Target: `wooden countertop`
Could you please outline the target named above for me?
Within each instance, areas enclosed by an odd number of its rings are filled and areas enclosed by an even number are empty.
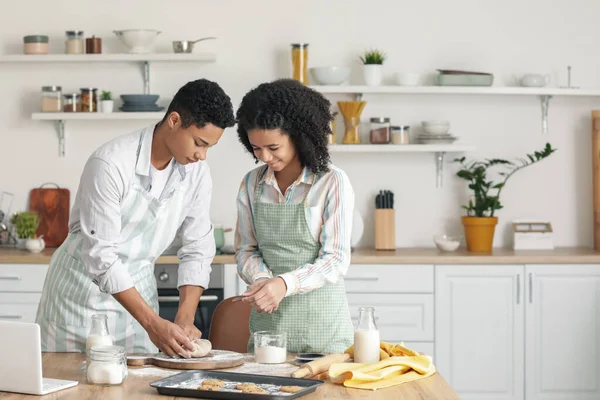
[[[47,378],[74,380],[81,382],[76,387],[67,389],[43,397],[0,392],[0,400],[47,399],[79,400],[94,399],[134,399],[138,400],[149,399],[187,399],[183,398],[159,395],[156,389],[149,386],[151,382],[162,379],[162,377],[149,375],[132,373],[132,366],[125,382],[120,386],[106,387],[89,385],[86,380],[84,371],[80,371],[81,362],[85,359],[83,353],[44,353],[42,358],[43,366],[43,376]],[[301,398],[306,400],[317,399],[387,399],[422,400],[426,399],[447,400],[459,400],[458,396],[450,387],[440,374],[436,374],[421,380],[374,391],[346,388],[340,385],[336,385],[327,381],[313,393]],[[156,367],[151,367],[156,371]]]
[[[483,254],[469,253],[463,249],[449,253],[443,253],[434,248],[400,248],[393,251],[377,251],[373,249],[356,249],[352,254],[352,264],[457,264],[461,265],[470,264],[564,264],[568,263],[579,264],[600,264],[600,252],[591,248],[577,247],[565,247],[552,250],[514,251],[510,249],[496,249],[490,254]],[[49,264],[52,253],[57,249],[46,249],[37,255],[24,250],[0,248],[0,263],[13,264]],[[235,264],[234,255],[216,255],[213,264]],[[162,256],[157,259],[157,264],[174,264],[178,262],[177,256]]]

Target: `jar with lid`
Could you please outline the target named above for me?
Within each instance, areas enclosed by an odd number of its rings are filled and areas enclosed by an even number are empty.
[[[44,86],[42,88],[41,111],[44,112],[61,112],[62,108],[62,88],[59,86]]]
[[[46,35],[29,35],[23,37],[24,45],[24,54],[32,55],[33,54],[48,54],[49,46],[49,37]]]
[[[307,65],[308,59],[308,43],[296,43],[291,45],[292,47],[292,59],[293,71],[292,78],[306,85],[308,83],[307,74],[308,69]]]
[[[84,32],[76,30],[74,31],[66,31],[66,35],[65,50],[66,54],[84,54]]]
[[[87,370],[86,372],[87,382],[91,384],[105,386],[113,386],[122,384],[125,380],[128,374],[127,367],[125,349],[121,346],[94,346],[87,353]]]
[[[81,98],[80,102],[81,106],[81,112],[97,112],[97,88],[81,88]]]
[[[376,324],[375,311],[373,307],[360,307],[358,321],[354,334],[354,362],[359,363],[374,363],[380,361],[380,334]]]
[[[397,145],[406,144],[410,143],[409,131],[410,127],[408,126],[391,126],[391,137],[392,143]]]
[[[370,118],[370,143],[375,144],[388,144],[390,141],[390,118]]]
[[[71,94],[67,94],[63,95],[63,112],[81,112],[80,95],[77,93],[73,93]]]

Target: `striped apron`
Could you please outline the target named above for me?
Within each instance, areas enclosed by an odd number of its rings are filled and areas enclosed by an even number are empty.
[[[84,352],[91,323],[91,316],[95,314],[107,314],[109,330],[117,345],[124,347],[128,353],[154,353],[158,351],[142,327],[111,294],[100,292],[97,285],[93,283],[82,260],[81,253],[83,238],[79,232],[72,232],[53,255],[44,285],[40,304],[37,311],[36,322],[40,325],[42,352]],[[117,252],[122,262],[132,277],[136,289],[155,312],[159,311],[157,288],[154,272],[154,262],[171,244],[185,216],[183,205],[185,187],[190,180],[182,180],[181,172],[175,167],[159,199],[153,198],[143,186],[138,175],[128,193],[121,203],[121,233]]]
[[[310,292],[287,297],[282,300],[277,311],[270,314],[266,313],[260,314],[253,307],[250,318],[250,337],[247,351],[254,352],[253,333],[257,331],[278,331],[287,333],[287,351],[295,353],[314,352],[341,353],[353,343],[353,327],[347,302],[344,280],[341,276],[337,283],[329,284]],[[312,263],[317,259],[321,245],[312,236],[305,217],[306,198],[299,204],[271,204],[260,202],[263,191],[264,184],[260,184],[255,193],[254,210],[254,223],[258,247],[266,264],[275,276],[292,271],[308,263]]]

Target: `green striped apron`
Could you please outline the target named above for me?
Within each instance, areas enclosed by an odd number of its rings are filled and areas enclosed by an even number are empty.
[[[66,240],[53,254],[44,285],[40,304],[37,311],[36,321],[40,326],[43,352],[84,352],[93,314],[107,314],[108,326],[116,344],[124,347],[128,353],[156,353],[157,349],[139,323],[110,294],[100,292],[97,285],[93,283],[82,260],[81,253],[83,238],[79,232],[69,233]],[[130,190],[121,203],[121,233],[119,238],[118,255],[132,277],[136,289],[155,312],[159,311],[157,288],[154,272],[154,262],[171,244],[185,216],[183,205],[185,187],[190,180],[183,180],[177,166],[173,171],[159,199],[152,197],[142,185],[141,179],[137,174]]]
[[[248,352],[254,352],[253,333],[257,331],[278,331],[287,333],[287,350],[294,353],[307,352],[341,353],[353,343],[353,329],[346,296],[344,280],[341,276],[335,284],[329,284],[310,292],[286,297],[281,301],[278,310],[270,314],[258,314],[253,307],[250,319],[250,339],[248,345]],[[264,261],[275,276],[292,271],[316,260],[321,246],[312,236],[305,218],[306,198],[299,204],[271,204],[260,202],[265,184],[258,184],[254,201],[254,226],[258,245]]]

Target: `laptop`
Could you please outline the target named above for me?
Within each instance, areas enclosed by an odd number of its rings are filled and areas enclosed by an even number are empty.
[[[42,364],[40,330],[39,325],[32,323],[0,321],[0,392],[4,391],[36,395],[44,395],[75,386],[79,383],[75,381],[42,378]]]

